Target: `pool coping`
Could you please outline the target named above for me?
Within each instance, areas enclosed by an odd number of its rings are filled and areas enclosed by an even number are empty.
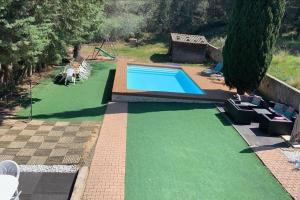
[[[230,97],[234,94],[234,90],[230,90],[226,87],[216,84],[212,83],[209,77],[204,77],[200,75],[203,68],[191,67],[173,65],[159,64],[132,62],[123,61],[118,61],[116,71],[112,94],[112,101],[118,101],[133,102],[138,101],[171,102],[173,101],[178,102],[222,102]],[[194,82],[196,86],[203,90],[205,94],[190,94],[167,92],[159,92],[139,90],[131,90],[127,89],[127,65],[140,65],[148,67],[160,67],[174,69],[180,69]],[[201,86],[204,85],[205,87]]]

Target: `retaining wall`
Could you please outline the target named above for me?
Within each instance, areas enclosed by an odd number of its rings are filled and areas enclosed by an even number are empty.
[[[262,81],[260,85],[259,90],[263,95],[272,100],[282,102],[284,103],[292,106],[299,111],[300,97],[300,91],[288,85],[282,81],[268,74],[267,74]]]

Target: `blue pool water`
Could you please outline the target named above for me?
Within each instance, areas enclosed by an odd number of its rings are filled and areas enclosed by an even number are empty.
[[[204,91],[199,88],[189,77],[183,70],[179,69],[162,68],[154,67],[149,67],[137,65],[128,65],[127,70],[127,89],[138,90],[148,91],[171,92],[179,93],[194,94],[204,94]]]

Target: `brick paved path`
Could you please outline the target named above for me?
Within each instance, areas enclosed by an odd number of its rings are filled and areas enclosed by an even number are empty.
[[[295,169],[294,165],[288,162],[287,158],[280,149],[270,149],[272,150],[255,151],[258,156],[267,167],[283,186],[292,196],[295,200],[300,200],[300,170]]]
[[[97,143],[95,149],[95,153],[92,161],[83,199],[88,200],[116,200],[114,199],[123,200],[124,198],[125,174],[126,139],[127,119],[127,103],[110,103],[107,108],[103,123]]]
[[[15,161],[19,164],[36,165],[42,165],[76,164],[84,162],[82,156],[84,152],[86,144],[88,143],[91,137],[98,134],[100,127],[100,122],[47,122],[34,120],[28,123],[17,120],[6,120],[0,127],[0,161],[9,159]]]

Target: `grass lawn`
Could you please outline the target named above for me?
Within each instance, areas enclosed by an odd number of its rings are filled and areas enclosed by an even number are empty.
[[[197,104],[153,103],[129,103],[129,110],[127,134],[125,195],[127,200],[186,199],[238,199],[248,199],[281,200],[290,198],[283,188],[265,167],[233,128],[216,109],[213,105]]]
[[[103,119],[102,118],[106,108],[106,104],[109,99],[113,81],[115,65],[114,63],[106,62],[96,62],[92,64],[93,67],[92,74],[88,80],[83,82],[77,82],[75,86],[71,84],[68,86],[54,84],[51,78],[43,80],[40,84],[33,88],[33,119],[49,120],[76,121],[83,121],[85,120],[90,121]],[[23,101],[24,108],[17,113],[17,118],[27,118],[30,110],[28,104],[28,99]]]
[[[270,67],[268,71],[268,73],[287,83],[292,86],[296,88],[300,89],[300,56],[295,54],[293,54],[287,51],[278,51],[274,56]]]

